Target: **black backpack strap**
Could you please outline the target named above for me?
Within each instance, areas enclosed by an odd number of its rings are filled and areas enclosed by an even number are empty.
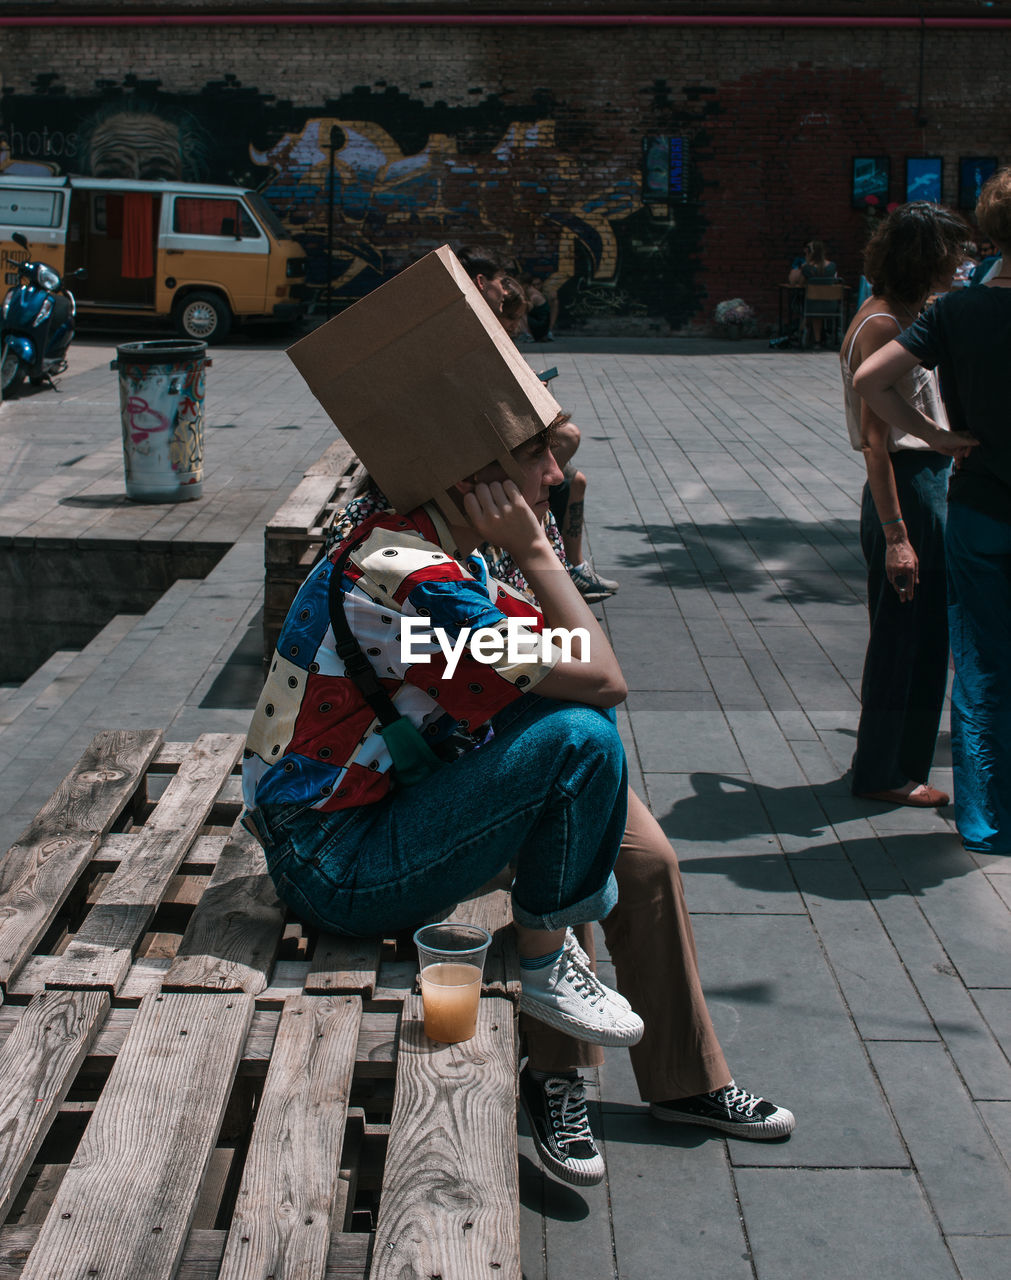
[[[364,544],[363,540],[348,542],[332,565],[328,589],[329,612],[336,643],[336,653],[344,663],[346,671],[384,728],[401,718],[385,688],[380,684],[374,668],[362,650],[347,620],[341,583],[347,563],[353,551]]]

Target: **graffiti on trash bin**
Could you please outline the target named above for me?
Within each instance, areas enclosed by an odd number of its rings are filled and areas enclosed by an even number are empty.
[[[167,430],[170,424],[167,417],[151,407],[146,400],[138,396],[129,396],[126,408],[128,417],[131,440],[136,445],[146,441],[150,435],[156,432]]]
[[[201,361],[196,367],[182,363],[157,367],[134,365],[122,365],[121,372],[127,391],[123,423],[127,478],[132,485],[163,489],[171,476],[177,486],[199,485],[202,480],[203,441],[204,366]]]

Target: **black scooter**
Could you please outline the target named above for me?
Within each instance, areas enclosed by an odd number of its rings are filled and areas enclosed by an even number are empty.
[[[87,278],[85,268],[78,268],[64,279],[52,268],[40,261],[18,263],[17,268],[21,281],[9,290],[0,307],[0,393],[5,400],[13,396],[26,378],[34,385],[42,385],[67,368],[66,353],[74,336],[75,300],[66,284],[67,280]],[[22,233],[16,231],[11,238],[27,252],[31,248]]]

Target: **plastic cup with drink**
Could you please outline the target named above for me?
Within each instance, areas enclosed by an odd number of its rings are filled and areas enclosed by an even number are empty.
[[[413,935],[418,951],[424,1015],[424,1031],[430,1039],[444,1043],[458,1043],[471,1039],[476,1031],[484,961],[492,939],[489,932],[479,926],[448,921],[421,927]]]

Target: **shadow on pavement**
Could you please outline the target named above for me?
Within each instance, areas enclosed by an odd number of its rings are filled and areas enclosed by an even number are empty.
[[[715,594],[767,591],[771,583],[777,588],[765,597],[769,602],[798,604],[821,603],[862,604],[865,571],[855,534],[856,521],[834,520],[809,525],[774,517],[751,517],[718,524],[685,522],[607,525],[607,529],[619,533],[647,534],[653,549],[636,554],[621,553],[615,558],[614,569],[642,569],[660,586],[672,589],[703,586]]]
[[[562,1183],[541,1170],[540,1166],[521,1153],[519,1157],[519,1180],[520,1202],[526,1208],[545,1217],[558,1221],[575,1222],[585,1220],[591,1211],[586,1201],[575,1188]]]

